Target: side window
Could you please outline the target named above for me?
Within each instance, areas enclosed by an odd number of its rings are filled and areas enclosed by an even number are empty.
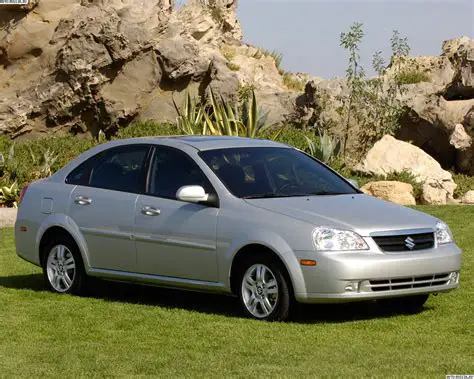
[[[137,193],[141,191],[144,180],[144,168],[149,147],[141,145],[114,148],[103,152],[96,157],[96,161],[91,169],[89,186],[117,191]]]
[[[215,192],[207,178],[195,162],[185,154],[179,151],[173,149],[161,147],[157,149],[151,168],[149,183],[149,189],[148,194],[159,197],[171,199],[176,199],[176,193],[181,186],[192,185],[198,185],[203,187],[207,193],[213,193]]]
[[[91,161],[95,158],[91,158],[77,167],[67,176],[65,181],[67,184],[78,185],[88,185],[90,176],[90,171]]]

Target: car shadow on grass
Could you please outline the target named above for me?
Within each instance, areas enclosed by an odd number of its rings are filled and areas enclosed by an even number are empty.
[[[166,308],[187,310],[230,317],[244,317],[237,298],[229,296],[147,286],[129,283],[114,282],[90,278],[88,285],[83,297],[99,299],[106,301],[145,305],[151,305]],[[293,313],[290,322],[309,324],[318,323],[344,323],[354,321],[391,317],[409,314],[413,314],[385,308],[379,303],[373,301],[339,304],[295,304]],[[23,275],[0,277],[0,287],[12,289],[29,290],[40,292],[49,292],[45,285],[42,274]],[[431,306],[426,306],[418,313],[431,310]]]

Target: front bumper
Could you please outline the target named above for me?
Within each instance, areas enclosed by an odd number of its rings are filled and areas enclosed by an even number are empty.
[[[453,290],[459,286],[459,272],[461,268],[461,250],[454,244],[449,244],[424,251],[401,253],[381,253],[371,252],[317,253],[313,251],[300,251],[294,252],[297,259],[313,259],[317,261],[317,265],[312,267],[301,266],[302,284],[295,286],[295,297],[299,302],[312,303],[346,302],[443,292]]]

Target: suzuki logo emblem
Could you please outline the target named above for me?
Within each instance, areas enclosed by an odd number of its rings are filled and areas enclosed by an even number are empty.
[[[414,239],[410,237],[407,237],[404,242],[406,247],[411,250],[416,246]]]

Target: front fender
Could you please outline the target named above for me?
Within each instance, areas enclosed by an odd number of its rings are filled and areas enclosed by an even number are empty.
[[[85,240],[78,226],[73,219],[68,216],[64,214],[52,214],[45,218],[42,222],[37,232],[35,246],[35,251],[39,259],[40,253],[40,246],[41,240],[47,230],[53,227],[60,227],[66,230],[72,237],[75,241],[79,249],[84,265],[86,272],[90,270],[90,265],[89,261],[87,245]]]
[[[301,291],[305,292],[306,288],[302,270],[297,258],[288,244],[281,236],[273,232],[266,230],[253,230],[241,237],[234,240],[229,244],[220,246],[219,250],[224,250],[224,254],[218,254],[221,258],[219,263],[221,280],[230,290],[231,286],[230,280],[233,262],[238,252],[244,247],[255,244],[261,245],[273,251],[281,260],[288,272],[295,292],[299,293]]]

